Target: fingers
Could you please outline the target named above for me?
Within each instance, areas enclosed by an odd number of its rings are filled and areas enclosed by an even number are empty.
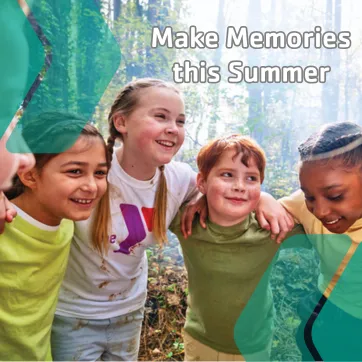
[[[182,233],[184,238],[187,239],[187,237],[191,235],[192,231],[192,223],[196,213],[198,213],[198,208],[196,204],[194,204],[186,207],[183,214],[182,213],[181,222],[181,231]]]
[[[280,229],[278,219],[274,217],[275,218],[271,218],[269,222],[270,223],[271,237],[274,240],[276,236],[280,233]]]
[[[188,207],[187,206],[181,216],[181,232],[184,238],[187,239],[188,234],[186,225],[187,223],[187,211]]]
[[[278,244],[282,242],[286,237],[288,233],[292,230],[295,224],[293,217],[288,213],[287,213],[284,218],[280,222],[280,232],[276,240],[276,241]]]
[[[206,220],[208,215],[208,211],[207,207],[205,207],[201,209],[200,214],[200,224],[202,228],[206,229],[207,225],[206,227]]]
[[[11,222],[17,215],[17,214],[16,210],[11,202],[4,196],[5,206],[6,212],[7,222]]]
[[[10,210],[6,210],[5,220],[7,223],[11,223],[13,221],[17,214],[16,211]]]
[[[5,227],[5,223],[8,222],[8,223],[12,222],[15,217],[16,217],[17,213],[15,209],[11,203],[6,197],[3,192],[0,192],[0,233],[1,235],[4,231]]]
[[[266,219],[263,213],[259,211],[256,211],[256,217],[259,223],[259,224],[263,229],[270,230],[270,225],[268,221]]]
[[[294,228],[295,222],[295,221],[292,215],[288,212],[287,213],[287,217],[286,215],[287,222],[286,220],[287,224],[289,231],[290,231]]]

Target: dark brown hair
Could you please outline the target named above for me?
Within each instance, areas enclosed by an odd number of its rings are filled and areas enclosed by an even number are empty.
[[[103,138],[99,131],[85,119],[75,114],[59,112],[45,112],[25,122],[22,130],[22,134],[27,143],[29,148],[33,151],[36,163],[34,167],[40,172],[48,162],[59,154],[59,152],[45,153],[37,153],[38,150],[43,150],[68,149],[73,145],[75,139],[79,137],[84,137],[88,139],[97,138],[101,141],[104,146],[108,170],[110,168],[111,158]],[[96,217],[92,225],[93,239],[93,246],[101,252],[105,251],[108,246],[108,227],[110,219],[110,210],[108,189],[97,205]],[[15,176],[12,188],[4,193],[10,201],[20,195],[24,192],[25,188],[18,176]]]

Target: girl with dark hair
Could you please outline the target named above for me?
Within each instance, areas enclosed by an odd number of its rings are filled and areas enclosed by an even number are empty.
[[[35,167],[18,170],[14,186],[6,193],[19,215],[10,224],[6,224],[4,234],[0,235],[0,360],[51,360],[50,333],[60,287],[65,271],[74,228],[72,220],[77,221],[87,219],[106,191],[107,187],[106,177],[110,162],[104,140],[97,129],[78,116],[69,114],[48,112],[43,114],[32,121],[26,122],[22,132],[35,156]],[[56,144],[63,145],[70,136],[80,134],[74,145],[68,144],[64,152],[36,153],[38,149],[49,150]],[[108,211],[108,197],[105,197],[104,215],[100,208],[97,218],[107,219]]]
[[[327,125],[307,139],[298,148],[301,160],[299,174],[301,190],[279,201],[294,217],[296,222],[303,225],[306,233],[310,235],[310,246],[314,246],[320,258],[320,275],[318,281],[318,291],[302,302],[299,307],[299,313],[302,320],[297,335],[297,342],[302,354],[303,360],[350,360],[348,353],[352,359],[362,360],[362,350],[360,343],[361,334],[354,331],[362,329],[362,264],[355,261],[349,265],[348,274],[344,272],[351,259],[355,254],[358,246],[362,239],[362,128],[353,122],[341,122]],[[323,341],[319,343],[319,353],[313,342],[312,335],[312,327],[328,299],[328,317],[318,318],[318,328],[323,328]],[[274,207],[273,203],[263,204],[264,211]],[[347,236],[331,237],[332,234],[344,234]],[[343,344],[334,343],[338,340]]]

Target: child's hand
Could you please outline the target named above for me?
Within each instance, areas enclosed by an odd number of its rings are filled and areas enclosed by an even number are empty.
[[[194,218],[196,213],[199,213],[200,217],[200,225],[204,228],[206,228],[207,208],[206,198],[207,197],[203,196],[197,200],[192,200],[187,204],[181,217],[181,231],[185,239],[192,233],[192,222]]]
[[[293,229],[295,223],[293,217],[285,210],[281,204],[270,195],[266,193],[262,192],[256,211],[256,217],[261,227],[267,230],[271,230],[271,237],[273,240],[277,236],[276,242],[279,243],[285,238],[287,233]]]
[[[5,226],[5,222],[9,223],[16,217],[17,213],[16,211],[4,194],[3,192],[0,192],[0,233],[1,235],[4,231]]]

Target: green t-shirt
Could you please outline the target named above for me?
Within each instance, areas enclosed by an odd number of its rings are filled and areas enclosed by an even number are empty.
[[[198,219],[194,220],[192,234],[185,241],[180,230],[180,212],[172,223],[170,230],[176,234],[180,241],[188,274],[188,286],[189,292],[185,328],[186,332],[202,343],[221,352],[235,354],[240,353],[234,339],[234,328],[241,313],[280,247],[270,237],[270,233],[259,226],[254,214],[249,214],[243,222],[230,227],[222,227],[208,220],[206,230],[201,227]],[[272,338],[272,325],[274,312],[272,298],[272,294],[267,277],[265,286],[257,288],[260,292],[254,303],[258,303],[259,314],[253,317],[252,321],[238,338],[243,341],[243,354],[254,353],[267,348]],[[293,230],[293,234],[303,233],[303,229],[299,226]]]
[[[18,215],[12,223],[6,225],[4,234],[0,235],[0,360],[51,360],[50,337],[51,327],[56,307],[59,289],[65,272],[74,228],[72,220],[63,220],[58,228],[51,228],[39,223],[24,212],[22,215]]]

